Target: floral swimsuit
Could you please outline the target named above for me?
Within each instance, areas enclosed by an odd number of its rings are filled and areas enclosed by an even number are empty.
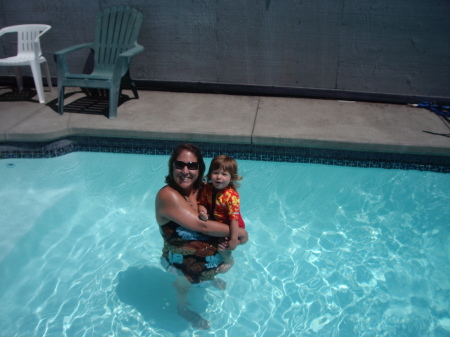
[[[223,259],[218,250],[218,246],[219,238],[213,237],[192,231],[172,221],[170,221],[166,224],[159,227],[164,240],[164,245],[162,254],[167,270],[171,267],[175,268],[180,271],[190,282],[195,284],[213,280],[217,272],[217,267],[223,263]]]

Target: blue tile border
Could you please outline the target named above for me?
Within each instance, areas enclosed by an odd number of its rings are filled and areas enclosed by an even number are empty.
[[[396,153],[384,153],[295,147],[267,146],[244,144],[230,144],[193,142],[201,148],[205,157],[213,157],[218,154],[228,154],[238,159],[266,161],[325,164],[330,165],[357,167],[396,169],[427,171],[446,173],[450,173],[450,157],[446,156],[404,154]],[[49,158],[61,156],[73,152],[102,152],[153,155],[170,155],[174,147],[182,141],[153,140],[122,138],[92,137],[82,137],[78,136],[47,142],[0,142],[0,159],[23,158]]]

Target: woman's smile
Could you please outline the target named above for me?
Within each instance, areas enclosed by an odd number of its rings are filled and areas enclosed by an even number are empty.
[[[183,173],[180,173],[179,177],[181,181],[185,181],[192,180],[192,178],[190,174],[186,174],[182,172]]]

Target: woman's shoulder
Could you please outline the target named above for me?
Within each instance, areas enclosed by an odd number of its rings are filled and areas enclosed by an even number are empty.
[[[180,203],[180,194],[175,191],[171,186],[166,185],[159,190],[156,196],[155,201],[155,208],[157,221],[160,226],[168,222],[169,218],[168,219],[167,215],[171,210],[177,207]]]
[[[171,186],[167,185],[163,186],[158,192],[159,193],[163,192],[164,193],[165,191],[174,190]]]
[[[168,185],[166,185],[160,189],[156,195],[156,204],[161,206],[165,205],[169,205],[179,203],[181,196],[175,189]]]
[[[157,199],[164,199],[166,198],[179,196],[179,194],[175,189],[168,185],[166,185],[159,190],[157,194]]]

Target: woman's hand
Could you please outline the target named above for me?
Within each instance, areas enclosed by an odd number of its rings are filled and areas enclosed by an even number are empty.
[[[220,239],[218,245],[218,250],[221,251],[225,251],[229,249],[228,241],[228,237],[223,237],[225,238]]]
[[[219,251],[232,250],[233,250],[240,244],[244,244],[248,242],[248,234],[246,230],[242,228],[239,228],[238,239],[236,240],[232,240],[228,237],[225,237],[220,240],[218,246]]]
[[[235,250],[238,245],[240,244],[240,240],[236,239],[235,240],[231,239],[228,242],[228,249],[231,250]]]
[[[244,244],[248,242],[248,233],[245,229],[241,228],[239,228],[238,237],[239,242],[240,240],[240,244]]]

